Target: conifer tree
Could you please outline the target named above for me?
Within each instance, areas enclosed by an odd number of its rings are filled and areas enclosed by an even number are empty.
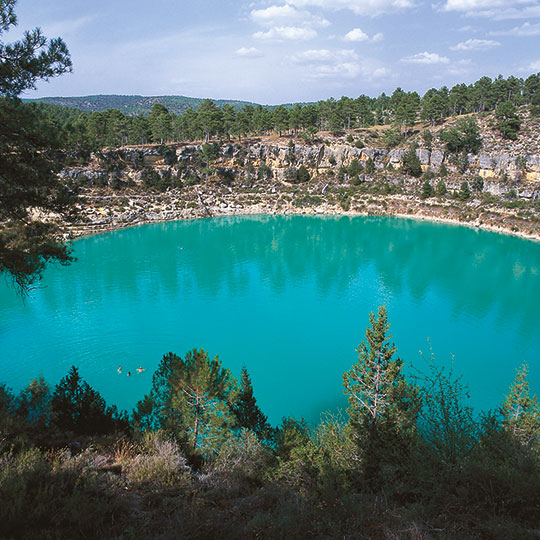
[[[24,106],[17,96],[25,90],[35,88],[36,81],[40,79],[46,80],[71,70],[71,62],[66,45],[60,38],[48,40],[38,28],[25,33],[23,38],[13,43],[1,42],[2,35],[16,25],[17,20],[14,11],[16,0],[0,0],[0,273],[7,272],[21,289],[27,289],[32,282],[37,279],[48,261],[70,262],[71,258],[67,246],[60,240],[56,225],[33,217],[35,209],[45,213],[68,213],[65,194],[56,176],[58,165],[52,152],[59,147],[59,139],[51,122],[35,108]]]
[[[56,386],[51,400],[52,416],[53,423],[60,429],[80,434],[89,434],[109,433],[118,430],[125,430],[129,427],[125,413],[118,413],[115,406],[107,407],[104,398],[86,382],[81,377],[77,368],[73,365],[69,372]]]
[[[164,429],[176,437],[179,442],[183,444],[186,451],[192,453],[206,453],[214,451],[236,425],[236,420],[232,411],[232,406],[236,390],[236,382],[228,369],[222,367],[221,362],[216,355],[212,360],[203,349],[195,349],[186,354],[184,359],[172,353],[165,354],[154,375],[151,393],[138,403],[134,415],[135,424],[141,429]]]
[[[408,383],[403,373],[403,361],[396,356],[396,345],[391,342],[390,327],[385,306],[379,306],[377,315],[370,313],[369,320],[370,324],[366,331],[366,341],[361,342],[358,348],[358,361],[343,376],[343,385],[348,396],[350,425],[364,454],[364,474],[366,480],[372,487],[381,480],[380,476],[384,464],[398,467],[400,462],[407,458],[408,452],[416,434],[416,421],[420,406],[417,388]]]
[[[253,386],[245,365],[241,371],[240,386],[238,396],[233,406],[233,411],[237,419],[239,426],[250,430],[254,432],[260,440],[268,439],[272,433],[272,429],[268,422],[268,418],[262,412],[257,404],[256,399],[253,394]]]
[[[540,407],[536,395],[531,396],[528,378],[528,368],[527,364],[523,364],[517,371],[516,377],[511,387],[508,395],[502,407],[503,417],[503,424],[512,434],[516,438],[526,445],[540,442]]]

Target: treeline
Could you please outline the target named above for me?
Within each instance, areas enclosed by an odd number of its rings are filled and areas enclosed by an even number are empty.
[[[81,379],[75,367],[51,392],[44,380],[35,381],[17,397],[3,386],[0,392],[0,522],[7,537],[69,537],[83,528],[87,537],[129,537],[238,538],[537,538],[540,521],[540,409],[535,396],[530,396],[526,366],[521,367],[502,407],[477,417],[465,402],[466,388],[455,377],[428,358],[429,373],[419,378],[407,377],[390,336],[386,310],[382,306],[370,319],[365,338],[358,348],[358,360],[342,377],[349,404],[346,417],[325,416],[319,425],[311,429],[304,421],[286,417],[278,427],[272,427],[258,405],[247,369],[243,369],[239,383],[218,359],[196,349],[181,357],[171,353],[164,356],[154,376],[151,391],[138,403],[130,419],[113,408],[107,408],[102,398]],[[144,521],[136,522],[124,502],[126,497],[142,497]]]
[[[473,84],[457,84],[451,88],[429,89],[422,98],[417,92],[406,92],[398,87],[389,97],[384,93],[375,98],[362,95],[355,99],[344,97],[338,100],[330,99],[313,104],[270,107],[247,105],[237,110],[230,103],[219,107],[211,100],[204,100],[197,110],[189,109],[182,115],[173,114],[163,105],[156,102],[148,115],[127,116],[115,108],[100,112],[88,112],[42,104],[33,105],[44,111],[56,125],[68,147],[101,147],[209,139],[214,137],[225,138],[274,134],[301,134],[308,139],[321,130],[335,132],[378,125],[396,124],[404,133],[418,120],[434,125],[451,116],[499,110],[499,116],[513,116],[517,106],[529,105],[535,114],[540,113],[540,74],[533,74],[525,80],[511,76],[506,79],[501,76],[495,79],[484,76]]]

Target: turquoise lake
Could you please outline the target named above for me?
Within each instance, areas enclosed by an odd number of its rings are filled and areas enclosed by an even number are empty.
[[[73,243],[77,262],[67,267],[51,267],[25,300],[6,283],[0,281],[0,380],[17,391],[41,373],[53,386],[75,364],[84,378],[110,402],[131,410],[150,388],[152,375],[163,354],[171,351],[180,355],[197,346],[217,355],[236,377],[243,365],[247,365],[259,404],[274,424],[287,414],[317,422],[322,411],[346,409],[341,376],[357,359],[356,348],[364,336],[369,313],[382,303],[387,306],[393,338],[409,372],[427,367],[418,350],[428,355],[430,345],[438,363],[453,367],[469,386],[472,404],[479,410],[499,405],[522,362],[529,362],[532,391],[540,394],[540,244],[469,228],[392,218],[257,216],[196,220],[143,226],[81,239]],[[147,370],[137,374],[139,365]]]

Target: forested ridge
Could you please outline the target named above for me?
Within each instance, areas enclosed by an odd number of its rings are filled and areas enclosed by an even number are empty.
[[[281,105],[274,107],[249,104],[240,107],[207,99],[177,115],[164,105],[169,98],[156,99],[148,114],[129,115],[116,108],[91,112],[42,104],[32,104],[46,113],[61,131],[66,147],[91,146],[96,147],[209,139],[214,137],[225,138],[275,134],[303,134],[307,138],[320,131],[341,132],[351,129],[392,125],[399,130],[397,141],[404,140],[414,124],[420,122],[434,126],[453,116],[494,111],[502,137],[515,138],[519,130],[519,119],[516,114],[516,108],[527,106],[533,115],[540,115],[540,74],[533,74],[525,79],[514,77],[481,78],[473,84],[458,84],[450,88],[429,89],[422,97],[416,91],[408,92],[398,88],[389,96],[384,93],[375,98],[362,95],[356,98],[343,97],[339,100],[331,99],[308,104]]]
[[[350,405],[344,414],[322,413],[320,425],[310,426],[300,418],[284,418],[279,426],[271,426],[256,402],[256,390],[245,366],[238,381],[219,359],[198,348],[180,356],[165,353],[154,375],[151,388],[130,415],[107,405],[96,390],[87,385],[75,366],[52,390],[42,377],[16,395],[4,385],[0,386],[0,484],[2,536],[8,538],[72,538],[82,530],[86,538],[362,538],[469,539],[538,538],[540,522],[540,407],[529,389],[526,364],[520,368],[500,408],[477,415],[468,404],[467,389],[456,375],[428,355],[421,376],[405,376],[405,363],[392,340],[385,307],[370,315],[365,337],[357,349],[359,359],[343,375],[343,389]]]

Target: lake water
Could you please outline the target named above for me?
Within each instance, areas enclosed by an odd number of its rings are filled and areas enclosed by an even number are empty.
[[[426,368],[419,351],[429,354],[430,344],[439,363],[453,366],[469,386],[473,405],[478,408],[494,408],[502,401],[520,363],[528,361],[533,391],[540,392],[540,245],[520,239],[462,227],[391,218],[258,216],[198,220],[143,226],[77,240],[74,245],[77,262],[68,267],[50,267],[39,285],[24,302],[6,283],[0,282],[0,380],[17,390],[42,373],[53,385],[75,364],[84,378],[110,402],[129,409],[150,389],[152,374],[163,354],[172,351],[180,355],[197,346],[217,355],[236,377],[245,364],[252,378],[258,403],[274,424],[288,414],[317,422],[321,411],[346,409],[341,376],[358,358],[355,350],[364,335],[370,311],[386,304],[394,342],[409,367]],[[147,370],[137,374],[138,365]]]

